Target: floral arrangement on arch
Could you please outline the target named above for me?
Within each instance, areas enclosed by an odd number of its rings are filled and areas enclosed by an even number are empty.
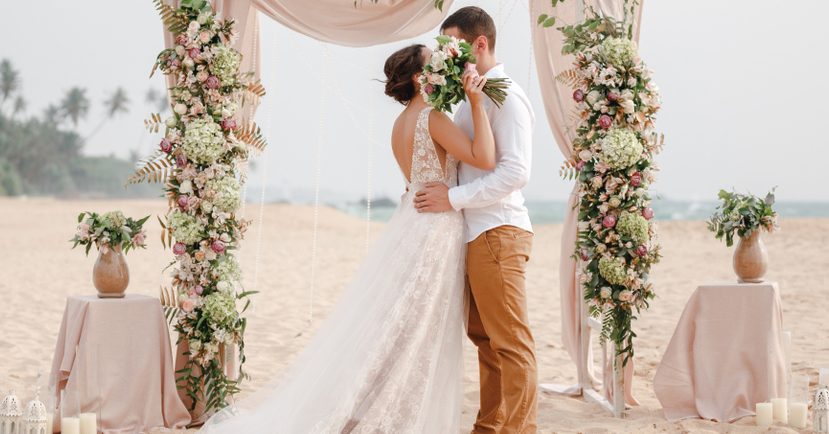
[[[158,221],[162,224],[162,245],[171,248],[175,258],[167,268],[172,268],[172,288],[162,288],[162,300],[168,319],[178,333],[180,344],[186,344],[188,360],[184,368],[177,372],[177,383],[192,400],[192,409],[203,399],[206,414],[227,406],[228,397],[239,391],[239,382],[248,377],[241,368],[245,362],[244,339],[246,320],[242,315],[249,305],[251,292],[241,288],[241,270],[233,251],[237,249],[250,223],[238,217],[244,181],[244,165],[253,150],[263,150],[266,144],[259,128],[252,122],[238,118],[244,104],[255,104],[265,91],[251,73],[240,73],[241,54],[233,48],[233,20],[218,20],[207,0],[182,0],[179,8],[174,8],[159,0],[153,0],[165,25],[174,36],[175,45],[158,54],[154,67],[174,79],[175,85],[170,88],[172,114],[167,120],[154,113],[144,123],[152,133],[164,129],[164,134],[155,153],[143,161],[128,182],[162,182],[170,205],[168,213]],[[232,346],[239,348],[239,379],[230,378],[224,371],[226,349]]]
[[[649,276],[650,267],[659,261],[660,255],[648,186],[654,181],[655,165],[653,159],[662,147],[664,139],[654,132],[654,121],[661,104],[659,92],[632,39],[632,25],[627,18],[633,17],[635,1],[627,1],[624,7],[625,17],[621,22],[600,14],[587,6],[584,22],[559,28],[565,39],[562,52],[575,55],[574,68],[561,73],[555,79],[573,88],[577,122],[573,156],[562,168],[563,177],[577,180],[579,193],[578,218],[579,223],[575,254],[579,262],[579,281],[592,316],[603,316],[602,340],[612,339],[624,365],[634,355],[632,322],[655,295]],[[539,24],[548,27],[555,25],[555,18],[544,15],[538,18]]]

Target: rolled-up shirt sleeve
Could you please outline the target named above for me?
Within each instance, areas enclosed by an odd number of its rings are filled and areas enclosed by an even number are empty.
[[[508,97],[501,109],[493,108],[487,112],[493,120],[492,126],[498,160],[495,168],[487,174],[468,183],[451,188],[448,193],[449,201],[455,210],[486,207],[499,201],[525,186],[529,180],[532,155],[532,140],[533,118],[529,108],[517,98]]]

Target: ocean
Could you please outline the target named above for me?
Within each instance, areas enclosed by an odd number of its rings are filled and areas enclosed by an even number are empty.
[[[707,220],[714,211],[717,205],[715,201],[706,202],[702,201],[683,201],[658,199],[653,201],[652,207],[655,212],[655,218],[662,221],[673,220]],[[774,205],[781,218],[829,217],[829,202],[779,202]],[[562,222],[567,204],[563,201],[527,201],[527,206],[533,224],[545,224]],[[372,221],[388,221],[393,213],[396,205],[388,199],[372,203],[371,212]],[[365,202],[350,202],[348,203],[328,203],[328,205],[342,210],[352,215],[362,218],[366,218],[366,207]]]

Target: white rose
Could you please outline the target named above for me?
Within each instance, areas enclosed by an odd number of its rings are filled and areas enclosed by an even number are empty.
[[[446,67],[446,54],[442,52],[438,51],[433,53],[430,59],[430,64],[434,72],[438,72],[442,70]]]
[[[617,197],[612,197],[609,201],[609,205],[614,208],[616,208],[620,206],[621,204],[621,200]]]
[[[191,21],[188,27],[188,32],[194,34],[199,31],[200,27],[200,23],[197,21]]]
[[[183,46],[179,45],[178,44],[175,48],[175,53],[180,57],[184,57],[185,52],[185,48]]]
[[[166,119],[165,123],[167,127],[172,128],[176,126],[177,122],[175,118],[174,117],[170,117]]]
[[[586,98],[586,100],[590,106],[594,105],[602,96],[598,91],[594,90],[589,92]]]
[[[602,287],[600,291],[600,295],[601,297],[606,299],[611,297],[612,293],[612,291],[610,287]]]
[[[196,75],[197,80],[202,82],[206,80],[209,76],[209,74],[204,70],[200,70]]]
[[[189,180],[185,180],[187,181],[182,182],[179,187],[179,192],[182,194],[192,194],[193,192],[193,186],[191,181]]]
[[[629,87],[635,87],[637,83],[637,81],[636,77],[633,77],[633,76],[628,79],[627,83]]]
[[[589,150],[585,149],[581,151],[580,151],[578,155],[581,161],[588,161],[592,158],[592,154]]]
[[[596,252],[598,253],[602,253],[606,251],[607,250],[607,246],[604,244],[598,244],[596,247]]]
[[[635,110],[635,106],[633,100],[624,100],[620,102],[620,105],[625,112],[626,113],[633,113]]]
[[[226,281],[219,281],[216,286],[218,290],[225,292],[229,291],[231,288],[230,284]]]
[[[191,68],[194,66],[194,62],[192,58],[188,56],[189,57],[185,57],[182,61],[182,64],[186,67]]]
[[[188,109],[186,105],[182,103],[178,103],[174,106],[174,110],[176,114],[182,115],[186,113]]]

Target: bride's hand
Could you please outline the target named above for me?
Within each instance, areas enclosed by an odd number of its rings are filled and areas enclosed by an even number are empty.
[[[483,100],[483,89],[487,79],[486,77],[478,75],[477,72],[467,71],[463,77],[463,86],[470,104],[475,105],[482,104]]]

